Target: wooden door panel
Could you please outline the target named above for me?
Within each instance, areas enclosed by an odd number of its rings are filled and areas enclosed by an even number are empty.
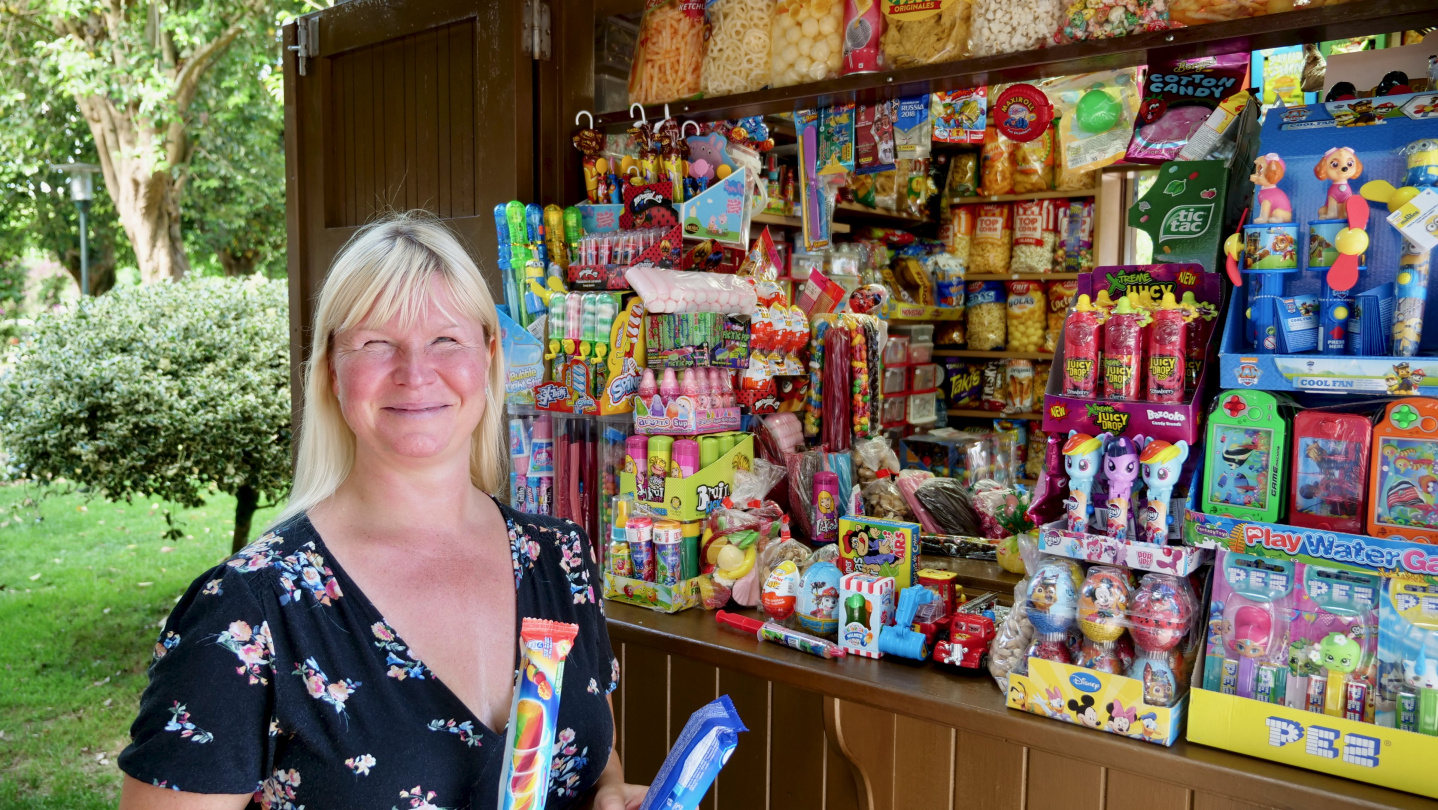
[[[1023,808],[1026,760],[1023,746],[988,736],[960,730],[956,734],[954,773],[955,793],[955,807],[967,810],[1019,810]]]
[[[627,781],[640,784],[651,784],[668,751],[669,732],[668,656],[664,653],[644,646],[625,644],[626,671],[620,674],[626,679],[624,767]]]
[[[894,750],[895,774],[892,805],[896,808],[928,808],[932,810],[951,810],[954,806],[953,770],[955,762],[955,729],[897,714],[895,722]]]
[[[768,806],[774,809],[821,810],[824,806],[827,747],[824,729],[824,698],[817,693],[798,689],[784,684],[772,683],[769,770],[771,777]],[[720,674],[722,683],[728,674]]]
[[[1209,793],[1196,792],[1193,797],[1193,810],[1270,810],[1265,807]]]
[[[719,669],[718,674],[718,694],[728,695],[748,731],[740,736],[740,742],[724,769],[719,774],[716,792],[716,806],[722,810],[758,810],[767,806],[770,774],[771,729],[769,683],[764,679],[732,671]],[[811,730],[813,734],[822,734],[822,716]]]
[[[1105,810],[1188,810],[1191,798],[1190,791],[1179,786],[1124,771],[1108,769],[1105,793]]]
[[[1029,754],[1026,789],[1028,810],[1046,810],[1050,808],[1064,808],[1068,810],[1098,810],[1102,809],[1103,768],[1097,765],[1043,751],[1030,749]]]

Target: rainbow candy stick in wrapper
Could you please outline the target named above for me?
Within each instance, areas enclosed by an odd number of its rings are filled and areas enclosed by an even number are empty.
[[[521,652],[520,672],[509,719],[497,806],[503,810],[543,810],[547,798],[550,766],[558,719],[564,661],[573,644],[579,629],[577,625],[532,618],[523,618],[520,634]]]
[[[697,807],[737,745],[737,733],[747,731],[728,696],[723,695],[692,714],[686,723],[642,801],[641,810],[692,810]]]

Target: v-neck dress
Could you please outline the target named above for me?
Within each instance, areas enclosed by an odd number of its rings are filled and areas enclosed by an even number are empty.
[[[419,660],[333,559],[306,515],[272,530],[192,583],[161,630],[130,743],[117,761],[122,770],[138,780],[178,791],[254,795],[250,806],[276,810],[347,808],[489,808],[495,806],[504,746],[504,732],[489,729]],[[591,544],[571,522],[519,513],[500,503],[511,547],[518,615],[575,623],[581,628],[565,665],[547,808],[581,806],[608,762],[615,730],[606,695],[617,687],[619,675],[598,596],[602,586]]]

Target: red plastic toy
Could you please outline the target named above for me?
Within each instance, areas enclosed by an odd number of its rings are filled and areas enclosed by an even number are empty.
[[[935,646],[933,656],[935,661],[967,669],[982,669],[986,666],[989,646],[996,634],[993,620],[982,614],[959,612],[952,617],[948,639],[940,642]]]

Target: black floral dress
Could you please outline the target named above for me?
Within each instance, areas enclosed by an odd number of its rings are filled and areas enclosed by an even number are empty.
[[[129,745],[118,759],[122,771],[146,783],[194,793],[254,793],[251,805],[273,810],[344,808],[489,808],[495,805],[504,745],[504,730],[490,730],[428,670],[334,561],[307,517],[301,516],[267,534],[195,581],[178,603],[161,632]],[[590,543],[573,523],[518,513],[500,504],[512,549],[517,615],[577,623],[581,629],[565,664],[548,808],[578,807],[608,764],[614,725],[605,696],[618,685],[618,662],[612,655],[597,589],[602,586]]]

